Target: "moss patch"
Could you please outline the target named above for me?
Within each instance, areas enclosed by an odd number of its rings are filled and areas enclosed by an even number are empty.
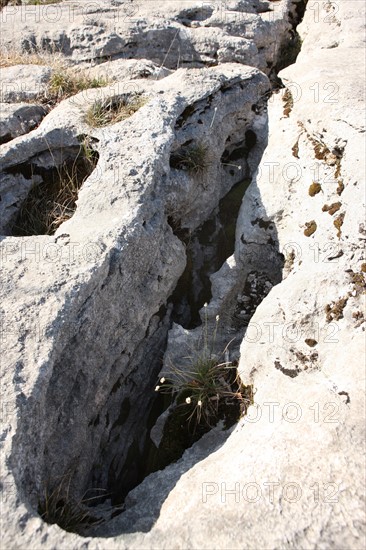
[[[288,89],[286,89],[283,95],[283,99],[284,103],[283,113],[285,117],[289,117],[294,105],[293,97],[291,91]]]
[[[326,318],[327,322],[336,321],[340,320],[344,317],[343,312],[348,300],[348,295],[347,297],[341,298],[335,302],[330,303],[332,304],[328,304],[325,306]]]
[[[341,228],[344,222],[345,213],[341,213],[334,221],[333,223],[337,230],[337,237],[340,238],[342,233],[341,230]]]
[[[305,224],[306,228],[304,231],[304,235],[308,237],[310,237],[317,229],[317,225],[315,221],[313,220],[309,222],[306,222]]]
[[[322,209],[323,212],[328,212],[331,216],[341,208],[342,204],[341,202],[335,202],[337,203],[333,203],[330,205],[324,205]]]
[[[344,189],[344,187],[345,187],[342,179],[339,179],[338,181],[338,185],[336,191],[339,196],[341,195]]]
[[[311,197],[313,197],[321,191],[321,189],[322,189],[320,184],[316,182],[313,182],[309,187],[309,188],[308,192]]]
[[[299,159],[299,138],[293,146],[292,149],[292,154],[294,157]]]
[[[318,342],[314,339],[310,338],[306,339],[305,338],[305,343],[310,347],[314,347],[316,346]]]
[[[349,273],[353,285],[353,289],[357,296],[361,294],[365,294],[366,290],[366,281],[365,276],[363,272],[358,272],[358,273],[351,270]]]

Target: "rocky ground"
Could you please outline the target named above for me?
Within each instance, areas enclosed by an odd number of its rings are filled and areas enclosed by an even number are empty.
[[[1,316],[1,537],[6,548],[93,548],[356,549],[365,547],[364,458],[366,233],[364,172],[364,10],[362,1],[242,0],[223,3],[190,1],[162,2],[61,2],[56,4],[4,2],[1,13],[0,210]],[[219,316],[218,342],[224,347],[232,338],[231,357],[240,358],[239,369],[243,383],[254,388],[254,404],[233,429],[214,428],[184,453],[180,460],[148,476],[136,487],[136,456],[147,433],[156,380],[172,358],[195,345],[201,328],[183,329],[174,315],[174,292],[189,260],[189,240],[242,178],[250,179],[236,222],[235,251],[216,273],[211,274],[211,299],[201,313],[211,323]],[[119,492],[131,484],[122,514],[104,507],[106,522],[76,535],[42,521],[38,512],[53,500],[50,490],[66,480],[69,501],[80,501],[89,488]],[[47,230],[35,230],[29,211],[35,190],[58,178],[65,167],[74,174],[79,188],[75,213],[64,210]],[[191,149],[204,151],[192,168]],[[128,110],[127,116],[116,118],[117,106]]]

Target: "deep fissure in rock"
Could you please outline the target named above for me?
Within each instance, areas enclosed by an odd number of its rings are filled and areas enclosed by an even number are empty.
[[[200,323],[198,311],[205,301],[209,301],[212,290],[207,290],[209,286],[209,275],[218,269],[233,250],[233,241],[229,239],[235,234],[236,214],[229,216],[229,226],[224,227],[226,222],[222,220],[223,212],[218,208],[207,222],[192,235],[186,246],[192,248],[188,254],[192,255],[190,271],[192,275],[190,283],[184,283],[185,291],[176,291],[177,298],[173,298],[174,306],[174,313],[162,311],[157,315],[161,328],[160,332],[156,339],[154,352],[151,356],[152,367],[149,373],[149,378],[139,386],[139,380],[134,378],[138,367],[139,349],[136,354],[135,369],[128,373],[125,379],[118,378],[113,384],[110,394],[110,403],[104,408],[105,415],[98,413],[89,425],[89,429],[102,429],[105,435],[95,456],[99,456],[99,460],[90,471],[87,485],[96,489],[100,487],[107,488],[107,494],[100,499],[112,497],[113,504],[121,503],[131,489],[141,482],[145,475],[151,471],[147,441],[149,437],[149,432],[155,420],[167,405],[162,396],[148,395],[147,391],[153,390],[161,364],[162,354],[165,347],[166,335],[172,319],[189,328],[196,326]],[[256,137],[253,131],[248,130],[245,143],[233,143],[223,152],[221,159],[222,164],[230,164],[248,153],[248,148],[256,146]],[[226,244],[221,247],[216,244],[222,256],[216,251],[209,255],[210,260],[202,259],[202,250],[216,241],[213,235],[225,240]],[[119,441],[118,430],[130,417],[135,417],[127,440]],[[254,308],[258,305],[260,297],[247,311],[246,305],[238,312],[245,311],[246,319],[239,319],[239,324],[246,325]],[[258,280],[263,293],[268,290],[267,280],[258,273],[253,272],[254,279],[245,284]],[[240,202],[248,182],[244,180],[229,193],[240,195]],[[191,292],[189,285],[197,285],[192,298],[187,298]],[[75,387],[80,389],[84,383],[82,379],[75,382]],[[196,264],[193,258],[196,250],[201,256]],[[118,411],[111,421],[111,410]],[[130,397],[121,399],[122,391]],[[235,209],[230,205],[229,214]],[[140,358],[144,351],[143,347],[140,351]],[[75,457],[75,462],[79,461],[81,457]],[[282,66],[280,61],[275,68]],[[66,351],[65,358],[70,361]],[[74,478],[78,476],[77,467]],[[76,492],[80,488],[76,483]],[[51,461],[52,457],[45,457]],[[182,298],[185,292],[187,297]],[[73,452],[69,447],[68,452]]]
[[[187,247],[187,266],[171,298],[173,306],[171,320],[190,330],[202,324],[199,312],[205,302],[209,302],[211,296],[210,275],[218,270],[224,262],[234,251],[235,233],[237,215],[246,189],[250,182],[248,178],[236,184],[222,200],[209,219],[191,235],[177,224],[176,220],[170,220],[173,230],[177,236],[185,242]],[[142,481],[146,475],[170,464],[166,456],[158,456],[148,433],[158,417],[170,404],[169,398],[158,394],[153,403],[144,433],[142,445],[135,441],[129,452],[129,456],[126,465],[135,466],[139,472],[132,477],[137,483],[126,483],[127,478],[132,479],[125,474],[119,479],[120,494],[114,501],[120,503],[132,488]],[[274,249],[273,254],[275,266],[271,271],[276,275],[270,276],[267,272],[253,270],[248,273],[240,296],[232,312],[231,323],[233,330],[242,333],[259,304],[269,292],[273,285],[280,281],[283,262],[283,256]],[[301,42],[296,32],[296,25],[301,22],[306,6],[306,0],[293,3],[294,10],[292,18],[294,29],[287,42],[281,45],[278,61],[272,72],[273,75],[295,61],[301,47]],[[249,152],[257,145],[257,136],[253,130],[247,129],[244,142],[232,144],[228,138],[228,145],[221,157],[222,164],[227,165],[248,156]],[[177,122],[179,128],[193,112],[189,106]],[[171,158],[171,167],[182,168],[180,155]],[[180,449],[176,454],[172,453],[171,460],[175,460],[184,452]],[[269,235],[268,246],[275,248],[273,237]],[[274,89],[279,85],[274,77]],[[265,229],[273,230],[269,222]],[[197,439],[203,434],[205,430],[197,434]],[[192,445],[192,439],[188,439],[188,445]],[[266,108],[261,105],[259,109]]]
[[[205,302],[209,302],[211,297],[211,288],[210,275],[217,271],[228,257],[234,252],[236,220],[243,196],[250,182],[250,179],[244,179],[233,187],[231,191],[224,197],[209,219],[192,234],[187,240],[187,266],[171,298],[174,307],[172,315],[172,320],[187,329],[191,329],[201,324],[201,318],[199,312]]]
[[[210,218],[195,231],[187,243],[187,267],[170,300],[174,304],[170,320],[183,325],[186,321],[190,329],[201,324],[199,310],[205,301],[209,301],[211,293],[209,279],[210,274],[218,270],[227,257],[234,251],[236,222],[237,216],[245,191],[251,180],[245,179],[234,186],[232,190],[222,199]],[[208,426],[202,426],[193,434],[182,424],[183,420],[175,419],[168,430],[167,441],[163,449],[158,450],[150,438],[150,431],[157,419],[171,403],[171,397],[153,391],[160,368],[155,371],[155,379],[151,387],[152,393],[152,402],[146,424],[131,445],[120,476],[116,478],[113,473],[109,476],[108,484],[113,490],[112,503],[117,504],[122,503],[129,491],[140,483],[148,475],[154,471],[164,468],[171,462],[180,458],[186,448],[208,431]],[[176,434],[178,441],[172,448],[172,432]],[[239,411],[235,411],[231,421],[237,420]],[[198,258],[193,258],[196,253]]]

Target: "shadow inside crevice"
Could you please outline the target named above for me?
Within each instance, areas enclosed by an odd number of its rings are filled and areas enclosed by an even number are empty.
[[[219,427],[215,428],[206,434],[190,448],[186,450],[182,458],[176,462],[171,464],[164,469],[153,473],[144,479],[144,481],[129,494],[125,502],[126,508],[124,512],[100,526],[89,531],[87,536],[107,538],[125,534],[130,534],[140,532],[146,533],[150,531],[160,515],[163,504],[182,476],[196,465],[220,449],[225,443],[236,426],[227,430],[223,430]],[[201,487],[196,489],[201,492]]]
[[[254,312],[273,286],[281,282],[284,258],[280,252],[275,222],[266,215],[265,207],[261,200],[261,196],[255,176],[248,187],[249,195],[245,196],[238,216],[248,215],[247,202],[250,202],[251,215],[243,225],[244,231],[240,230],[240,222],[236,229],[236,252],[240,241],[240,252],[247,261],[239,263],[240,269],[236,270],[236,282],[221,306],[227,314],[223,321],[226,329],[239,342],[243,339],[247,327]],[[145,477],[139,485],[132,489],[125,499],[125,508],[123,512],[100,526],[88,532],[87,536],[107,538],[123,534],[146,533],[150,531],[159,517],[164,503],[183,475],[221,448],[237,425],[225,431],[217,427],[204,435],[200,439],[184,452],[182,458]],[[260,162],[265,147],[260,151],[254,151],[256,160]],[[240,302],[237,295],[242,295],[249,299]],[[252,240],[261,233],[260,243]],[[194,489],[201,492],[201,486]],[[246,311],[244,315],[240,315],[242,311]],[[236,214],[234,228],[237,222]]]

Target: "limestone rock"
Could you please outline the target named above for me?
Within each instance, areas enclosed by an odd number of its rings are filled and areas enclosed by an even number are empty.
[[[48,82],[51,75],[51,68],[46,66],[29,64],[25,65],[18,65],[6,67],[1,69],[2,79],[0,91],[0,98],[1,102],[12,102],[33,101],[43,97],[46,91]]]
[[[117,80],[103,90],[88,90],[61,103],[45,117],[37,129],[2,146],[1,213],[3,224],[0,251],[2,274],[1,303],[2,352],[1,356],[2,410],[1,438],[2,540],[5,547],[100,549],[180,548],[363,549],[365,545],[364,486],[364,316],[365,261],[363,111],[361,78],[364,10],[359,1],[310,3],[299,30],[304,42],[297,62],[279,74],[285,87],[272,96],[266,114],[267,78],[256,69],[233,64],[206,69],[180,70],[162,79]],[[239,158],[241,170],[251,174],[260,165],[246,193],[237,224],[235,252],[211,279],[213,296],[207,308],[208,319],[231,317],[253,303],[256,308],[248,326],[242,326],[240,373],[245,384],[254,384],[254,403],[246,416],[229,433],[216,426],[173,464],[144,478],[127,496],[125,511],[82,537],[43,522],[36,511],[47,481],[73,473],[71,494],[79,498],[88,487],[112,486],[117,493],[137,484],[136,464],[127,456],[147,435],[144,414],[158,377],[170,319],[168,300],[185,266],[185,247],[173,231],[196,229],[239,176],[220,165],[223,154],[234,154],[249,127],[259,140],[247,159]],[[195,2],[167,2],[158,6],[129,4],[129,20],[117,18],[126,5],[116,1],[99,6],[65,2],[54,7],[32,6],[34,13],[60,14],[57,25],[28,19],[22,28],[19,7],[6,7],[3,43],[57,47],[75,64],[120,57],[143,58],[175,70],[180,64],[204,65],[234,58],[271,71],[270,64],[281,61],[274,51],[293,28],[288,21],[305,7],[300,1],[229,1],[222,18],[219,6]],[[76,213],[53,236],[11,237],[12,223],[32,183],[23,165],[47,168],[61,162],[63,149],[75,154],[86,137],[99,155],[98,165],[80,190]],[[103,128],[92,128],[84,117],[94,103],[132,93],[145,95],[149,99],[131,118]],[[212,167],[206,179],[187,169],[187,153],[192,143],[205,143]],[[175,350],[190,343],[189,332],[175,326],[170,337]],[[310,219],[316,221],[317,231],[307,238],[303,230]],[[323,210],[323,205],[342,204],[333,215]],[[264,287],[268,293],[259,306],[255,298]],[[308,194],[313,182],[321,184],[320,193]]]
[[[46,115],[47,111],[44,107],[36,104],[18,104],[14,105],[2,103],[4,104],[0,104],[0,144],[4,143],[20,135],[27,133],[36,127]]]
[[[321,24],[313,25],[313,12],[307,11],[302,27],[306,32],[303,51],[297,63],[279,74],[291,91],[293,102],[288,116],[284,111],[289,103],[285,89],[272,98],[269,105],[269,141],[257,174],[245,195],[237,227],[236,252],[213,278],[213,298],[208,308],[211,317],[227,312],[241,293],[252,269],[277,278],[284,265],[284,280],[272,288],[253,316],[242,341],[240,369],[244,382],[254,384],[255,402],[249,413],[227,437],[211,433],[212,440],[204,438],[184,455],[181,461],[149,477],[129,495],[127,512],[109,524],[113,537],[135,523],[145,532],[144,545],[151,548],[160,543],[167,524],[174,530],[177,547],[224,548],[363,548],[365,537],[363,472],[366,463],[362,448],[365,401],[364,388],[360,386],[365,362],[365,325],[361,312],[365,286],[362,270],[363,261],[364,157],[360,140],[362,113],[360,81],[345,60],[351,55],[358,59],[359,49],[348,49],[350,28],[359,29],[359,2],[343,3],[340,12],[339,47],[318,51],[316,36],[321,35],[324,43],[334,38],[333,23],[328,21],[329,7],[320,12]],[[340,236],[322,205],[340,200],[345,215]],[[319,227],[310,242],[303,232],[305,221],[315,218]],[[314,196],[309,195],[309,186],[314,180],[321,183],[322,191]],[[160,487],[160,501],[156,504],[150,496],[156,486]],[[175,502],[180,502],[180,517],[173,513]],[[143,502],[151,511],[150,522],[143,511]],[[337,315],[337,322],[328,317],[327,307]],[[135,535],[129,546],[138,547],[139,536]],[[172,342],[180,336],[180,330],[174,327]],[[347,75],[346,82],[335,77],[336,72]],[[338,159],[329,164],[330,153]],[[331,82],[340,87],[329,88]],[[359,44],[357,34],[353,43]],[[318,90],[323,96],[313,95]]]
[[[79,2],[64,2],[51,6],[16,6],[4,8],[2,17],[5,24],[1,41],[3,47],[10,48],[12,44],[21,44],[22,50],[48,51],[62,53],[71,63],[96,62],[120,58],[149,59],[160,65],[174,70],[182,66],[215,65],[219,62],[238,62],[255,66],[269,73],[276,60],[278,47],[290,38],[291,22],[289,16],[297,2],[282,0],[280,4],[255,0],[248,2],[232,2],[227,6],[203,4],[197,0],[188,2],[167,0],[158,6],[149,2],[133,2],[119,3],[108,1],[96,5]]]
[[[169,75],[171,71],[148,60],[140,59],[118,59],[116,60],[102,63],[88,69],[87,72],[91,77],[104,78],[108,81],[119,81],[143,78],[157,80]]]
[[[161,80],[122,81],[101,89],[88,90],[63,101],[48,114],[37,129],[2,146],[2,233],[9,235],[1,241],[3,281],[1,304],[2,324],[6,333],[6,360],[2,365],[2,378],[8,410],[18,412],[4,415],[3,434],[15,429],[14,440],[6,437],[3,458],[9,457],[16,485],[24,494],[33,511],[32,525],[42,526],[35,513],[48,480],[55,480],[61,472],[72,472],[75,478],[71,491],[75,497],[94,484],[99,487],[114,483],[123,471],[128,483],[134,483],[133,465],[124,467],[130,450],[142,436],[145,409],[154,395],[155,378],[159,372],[161,351],[168,328],[167,302],[185,266],[185,247],[174,234],[168,222],[171,216],[187,227],[196,228],[241,175],[228,176],[226,167],[221,165],[221,158],[228,145],[245,139],[245,132],[260,117],[253,108],[269,90],[268,78],[256,69],[229,63],[218,68],[181,70]],[[86,137],[90,146],[99,152],[98,164],[80,189],[76,213],[51,236],[15,237],[11,235],[15,217],[33,180],[30,176],[32,171],[43,179],[51,166],[62,162],[65,154],[75,154]],[[138,82],[138,92],[146,98],[144,105],[126,120],[99,128],[89,125],[85,116],[91,106],[129,92],[127,87]],[[205,143],[209,175],[195,173],[171,161],[177,150],[187,147],[187,143]],[[15,514],[15,491],[7,502],[15,524],[26,509],[21,504]],[[2,468],[9,487],[14,487],[11,475]],[[147,386],[145,406],[140,402]],[[238,162],[246,169],[245,157]],[[14,531],[9,522],[7,533]]]

